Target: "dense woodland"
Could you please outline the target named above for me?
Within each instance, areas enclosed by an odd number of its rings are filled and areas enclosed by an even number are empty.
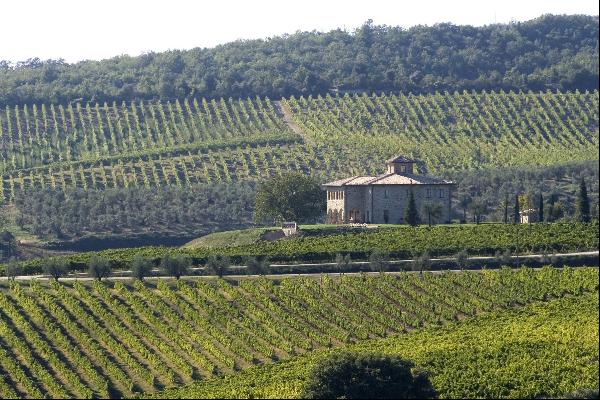
[[[124,55],[101,61],[84,61],[70,65],[61,60],[32,59],[14,64],[4,61],[0,62],[0,105],[31,103],[64,103],[76,100],[97,102],[142,99],[180,99],[185,97],[236,98],[267,96],[272,98],[324,93],[332,89],[348,90],[422,92],[501,89],[508,90],[592,90],[598,88],[598,16],[558,16],[546,15],[530,21],[477,27],[442,24],[404,29],[400,27],[378,26],[369,21],[355,31],[303,32],[260,40],[242,40],[208,49],[177,50],[159,53],[152,52],[136,57]]]

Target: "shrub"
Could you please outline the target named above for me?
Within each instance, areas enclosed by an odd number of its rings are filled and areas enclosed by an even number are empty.
[[[180,279],[180,277],[187,274],[191,265],[191,259],[188,255],[178,254],[173,255],[171,254],[165,254],[161,259],[160,265],[162,269],[166,275],[171,276],[177,279]]]
[[[246,267],[246,273],[249,275],[262,275],[268,272],[269,268],[269,263],[267,257],[248,257],[244,260]]]
[[[206,265],[210,273],[219,276],[217,277],[222,277],[230,266],[230,259],[228,256],[216,255],[212,255],[208,257]]]
[[[88,265],[88,271],[89,275],[99,280],[100,280],[109,276],[111,272],[111,266],[109,260],[101,256],[93,255],[90,259]]]
[[[51,259],[46,259],[43,265],[43,269],[44,273],[50,275],[56,282],[61,277],[65,275],[68,271],[68,263],[64,259],[56,258],[49,258]]]
[[[343,255],[339,253],[336,256],[335,261],[336,267],[340,273],[344,271],[346,271],[350,269],[351,265],[351,259],[350,254]]]
[[[10,280],[14,280],[15,277],[21,274],[22,268],[14,257],[11,257],[8,263],[5,268],[5,273],[6,277]]]
[[[302,393],[301,398],[318,399],[326,398],[331,399],[390,399],[413,398],[435,398],[435,393],[426,374],[420,373],[415,375],[412,370],[413,364],[396,356],[389,356],[374,354],[363,354],[344,351],[335,353],[317,363],[311,372]]]
[[[370,269],[373,271],[383,272],[387,271],[389,264],[389,253],[383,251],[375,248],[369,257],[369,261]]]
[[[131,276],[142,281],[146,277],[151,275],[152,269],[152,263],[146,258],[140,254],[136,254],[132,262],[131,267]]]

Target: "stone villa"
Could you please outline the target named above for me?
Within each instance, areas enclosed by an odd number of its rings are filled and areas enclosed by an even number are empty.
[[[451,197],[454,186],[453,182],[415,174],[415,161],[403,156],[399,156],[386,161],[387,167],[387,173],[376,176],[355,176],[330,182],[323,185],[327,190],[327,223],[357,223],[400,224],[404,223],[405,208],[408,203],[410,190],[414,195],[415,201],[421,220],[425,221],[423,206],[426,202],[439,204],[441,208],[441,216],[434,222],[439,223],[451,222]]]

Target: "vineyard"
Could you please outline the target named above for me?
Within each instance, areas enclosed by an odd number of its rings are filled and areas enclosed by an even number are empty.
[[[35,281],[25,284],[14,283],[0,292],[0,397],[7,398],[127,397],[139,393],[149,393],[217,375],[233,373],[260,364],[266,364],[310,352],[316,349],[344,346],[371,339],[392,337],[424,327],[450,323],[467,317],[546,299],[595,292],[598,287],[598,270],[594,268],[558,269],[548,267],[538,271],[528,269],[418,275],[414,274],[326,278],[288,278],[273,282],[264,278],[235,281],[209,280],[138,282],[51,284],[47,286]]]
[[[598,159],[598,91],[581,93],[573,92],[508,93],[494,92],[417,95],[352,95],[282,99],[278,102],[260,98],[244,100],[186,100],[171,102],[142,102],[102,104],[30,105],[7,107],[0,114],[0,197],[10,201],[18,190],[41,188],[105,188],[134,186],[153,187],[261,179],[284,170],[309,171],[324,179],[334,176],[382,172],[381,162],[393,154],[402,153],[421,160],[420,169],[442,174],[446,171],[515,165],[548,165]],[[295,133],[285,121],[284,112],[289,113],[302,134]]]
[[[392,258],[411,258],[426,251],[432,256],[448,257],[464,250],[470,255],[495,256],[497,251],[503,252],[540,254],[545,252],[549,255],[553,253],[598,250],[598,223],[588,223],[567,223],[533,224],[530,231],[526,226],[507,224],[461,225],[422,226],[418,227],[396,226],[365,230],[359,229],[350,229],[339,231],[335,229],[317,229],[315,235],[274,241],[257,240],[253,243],[211,248],[191,245],[180,249],[155,246],[103,250],[98,252],[84,252],[61,256],[70,266],[71,270],[86,270],[91,256],[96,254],[109,260],[115,269],[129,269],[135,255],[142,255],[158,265],[161,257],[168,253],[183,253],[190,256],[195,265],[203,265],[210,255],[229,255],[233,263],[244,264],[246,256],[267,256],[271,263],[300,261],[321,262],[332,262],[338,253],[350,254],[353,261],[367,260],[374,248],[388,252]],[[42,274],[44,259],[32,259],[21,262],[21,274]],[[6,265],[0,265],[1,274]]]
[[[398,337],[367,341],[348,347],[356,351],[397,355],[413,361],[420,369],[428,372],[439,398],[592,398],[598,390],[598,292],[575,297],[565,297],[545,303],[534,303],[520,309],[496,312],[476,319],[438,328],[424,329]],[[336,351],[325,349],[281,363],[261,366],[221,379],[210,379],[179,388],[170,389],[148,397],[152,398],[298,398],[312,369],[319,360]]]
[[[281,261],[311,261],[334,260],[336,253],[348,253],[355,259],[367,259],[372,249],[379,249],[390,253],[393,257],[408,258],[426,251],[435,256],[447,256],[465,250],[472,254],[493,256],[495,252],[509,250],[516,253],[531,252],[566,252],[598,249],[598,223],[555,223],[553,224],[535,224],[530,229],[524,226],[509,224],[425,226],[416,227],[402,226],[360,230],[347,230],[344,234],[326,230],[320,235],[301,237],[275,241],[259,241],[253,244],[221,248],[219,252],[233,256],[253,256],[268,255],[271,259]],[[198,258],[204,257],[215,251],[201,247],[184,251]]]

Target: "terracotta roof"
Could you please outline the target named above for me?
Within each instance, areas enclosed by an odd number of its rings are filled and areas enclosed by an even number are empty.
[[[344,186],[367,185],[408,185],[431,184],[454,184],[454,182],[421,175],[409,174],[402,174],[391,173],[377,176],[356,176],[349,178],[337,180],[325,184],[322,186]]]
[[[322,186],[337,186],[358,185],[363,185],[367,182],[376,178],[375,176],[352,176],[354,177],[346,178],[326,183]]]
[[[385,185],[409,185],[416,184],[414,185],[423,184],[451,184],[454,182],[439,179],[432,177],[422,175],[408,174],[396,174],[392,173],[392,174],[381,175],[374,180],[368,183],[370,184]]]
[[[412,160],[402,155],[399,155],[386,160],[386,163],[406,163],[410,162],[414,163],[415,161],[416,160]]]

